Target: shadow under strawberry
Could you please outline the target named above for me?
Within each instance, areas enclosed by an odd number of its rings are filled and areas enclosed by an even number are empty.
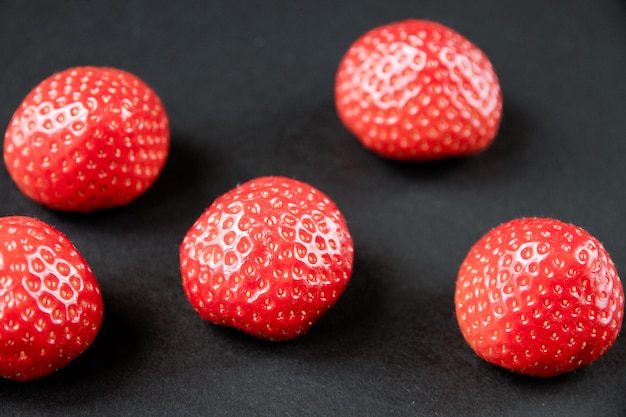
[[[428,161],[404,162],[381,159],[388,164],[387,170],[392,175],[395,171],[402,176],[415,180],[436,180],[444,178],[470,184],[480,181],[505,181],[514,177],[522,170],[530,164],[532,158],[536,158],[536,146],[542,146],[537,135],[537,127],[533,125],[534,118],[523,105],[510,98],[505,97],[503,115],[499,131],[491,146],[478,154],[460,157]]]
[[[380,276],[374,272],[380,268],[372,267],[372,259],[364,259],[356,255],[353,272],[350,282],[336,303],[305,334],[290,340],[278,342],[257,338],[237,329],[226,326],[220,326],[206,322],[207,338],[216,338],[218,343],[226,345],[228,350],[234,349],[243,355],[254,356],[261,355],[288,357],[313,358],[317,356],[326,357],[336,354],[344,354],[355,346],[365,343],[357,340],[368,335],[371,328],[378,319],[381,300]]]
[[[104,293],[105,313],[100,330],[93,344],[81,355],[65,367],[46,377],[27,382],[17,382],[0,378],[0,403],[4,405],[10,404],[20,408],[31,405],[36,409],[53,406],[59,409],[66,407],[76,407],[78,402],[88,405],[98,398],[109,395],[114,391],[124,389],[123,377],[143,363],[141,355],[144,323],[133,321],[132,317],[137,317],[129,312],[129,307],[116,302],[114,297],[109,297]]]
[[[187,207],[192,206],[184,203],[193,199],[198,192],[197,187],[202,181],[213,177],[210,152],[200,151],[189,137],[173,132],[169,156],[161,173],[152,186],[143,194],[135,200],[124,206],[102,209],[84,213],[46,210],[45,216],[70,225],[74,224],[81,227],[88,227],[113,231],[117,230],[126,233],[142,229],[151,230],[158,230],[162,227],[171,228],[176,221],[184,216]]]

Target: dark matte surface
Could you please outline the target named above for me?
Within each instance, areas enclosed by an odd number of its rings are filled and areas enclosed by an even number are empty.
[[[481,362],[464,343],[454,317],[453,293],[457,269],[469,247],[490,228],[514,217],[535,215],[556,217],[585,227],[606,245],[618,267],[626,268],[625,184],[626,115],[626,4],[621,0],[442,1],[160,1],[58,2],[0,0],[0,123],[5,127],[19,102],[34,85],[55,71],[82,64],[116,66],[138,74],[161,95],[172,121],[172,154],[160,179],[150,191],[128,207],[85,215],[52,212],[24,198],[13,184],[3,166],[0,170],[0,215],[33,215],[58,227],[71,238],[95,270],[104,294],[106,319],[94,346],[67,368],[50,377],[26,384],[0,380],[0,416],[93,416],[254,415],[311,416],[617,416],[626,414],[626,339],[622,336],[604,358],[582,370],[548,380],[515,375]],[[288,343],[269,343],[203,322],[190,307],[180,286],[177,249],[185,232],[211,200],[241,182],[265,174],[285,175],[309,182],[332,197],[346,216],[355,241],[356,261],[352,281],[337,305],[304,337]],[[500,135],[489,150],[474,158],[412,165],[383,160],[363,149],[342,127],[333,108],[333,78],[340,58],[351,42],[371,27],[408,17],[430,18],[455,28],[479,45],[490,56],[502,83],[505,110]]]

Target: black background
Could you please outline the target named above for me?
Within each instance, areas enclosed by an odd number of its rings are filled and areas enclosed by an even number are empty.
[[[0,172],[0,215],[33,215],[55,226],[68,235],[90,263],[102,287],[106,316],[95,344],[68,367],[47,378],[27,383],[0,380],[0,416],[101,416],[247,415],[318,416],[617,416],[626,414],[626,338],[619,337],[613,349],[592,366],[550,380],[516,375],[484,363],[466,345],[456,325],[453,300],[457,269],[469,248],[488,228],[519,216],[551,216],[584,227],[604,243],[618,267],[626,268],[626,227],[623,214],[626,177],[626,4],[620,0],[500,1],[321,0],[317,1],[38,1],[0,0],[0,122],[4,127],[28,90],[52,73],[78,64],[121,67],[140,76],[160,94],[171,120],[172,152],[161,177],[146,194],[127,207],[87,214],[62,213],[45,209],[22,196],[2,165]],[[355,243],[355,270],[348,288],[338,303],[303,337],[286,343],[271,343],[201,321],[187,302],[180,283],[178,248],[184,234],[203,210],[220,194],[259,175],[283,175],[308,182],[328,194],[346,215]],[[452,27],[476,43],[490,58],[500,78],[504,99],[504,115],[500,133],[490,149],[475,157],[431,163],[400,163],[381,159],[363,148],[340,124],[333,106],[334,74],[343,53],[358,36],[375,26],[407,18],[430,18]]]

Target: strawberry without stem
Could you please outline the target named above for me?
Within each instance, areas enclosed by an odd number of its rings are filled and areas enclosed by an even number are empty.
[[[27,217],[12,216],[0,218],[0,377],[23,381],[35,379],[49,374],[65,366],[91,345],[99,330],[103,316],[103,303],[99,286],[89,266],[68,238],[59,231],[41,221]]]
[[[6,131],[4,145],[4,159],[9,173],[23,193],[38,202],[55,209],[75,211],[85,211],[128,204],[149,188],[161,172],[169,151],[169,122],[162,103],[154,91],[133,74],[113,68],[91,67],[76,67],[54,74],[35,87],[25,98],[13,116]]]
[[[489,362],[520,373],[541,376],[551,376],[570,371],[597,360],[613,345],[622,325],[624,302],[623,288],[615,267],[606,250],[600,242],[583,229],[557,220],[541,218],[515,219],[491,230],[474,245],[463,262],[459,271],[455,297],[457,319],[464,338],[479,356]]]
[[[425,20],[407,20],[378,27],[364,34],[352,44],[342,59],[336,75],[335,98],[338,114],[344,124],[367,148],[385,157],[402,160],[425,160],[473,154],[487,148],[495,137],[499,128],[502,111],[502,98],[498,79],[488,58],[481,50],[457,32],[440,24]]]
[[[215,323],[234,327],[261,338],[276,340],[290,339],[305,333],[338,299],[350,279],[353,259],[353,242],[344,219],[336,205],[323,193],[307,184],[283,177],[261,177],[243,184],[218,198],[199,218],[185,236],[181,246],[180,257],[183,287],[192,305],[204,319]]]

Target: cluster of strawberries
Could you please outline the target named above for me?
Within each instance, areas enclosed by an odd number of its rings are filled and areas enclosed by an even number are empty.
[[[190,228],[179,247],[182,288],[201,318],[271,340],[287,340],[303,334],[340,298],[352,275],[354,252],[353,241],[342,213],[326,194],[305,183],[280,176],[255,178],[218,197]],[[623,288],[613,262],[600,242],[578,226],[547,218],[518,218],[494,228],[473,246],[459,268],[455,297],[456,313],[461,333],[476,354],[491,363],[525,374],[551,376],[594,362],[612,346],[621,328],[624,308]],[[11,177],[26,196],[50,208],[67,211],[88,211],[129,204],[151,186],[160,174],[170,152],[169,121],[160,97],[137,76],[114,68],[76,67],[51,75],[28,94],[11,119],[4,139],[4,160]],[[375,28],[357,39],[342,58],[336,76],[335,93],[337,113],[348,130],[367,148],[385,158],[417,161],[466,156],[485,150],[497,135],[502,114],[502,97],[498,79],[487,56],[466,38],[449,28],[431,21],[407,20]],[[103,317],[103,303],[99,285],[86,261],[65,235],[53,227],[29,216],[0,217],[0,376],[23,381],[43,377],[65,366],[90,346],[97,336]]]

